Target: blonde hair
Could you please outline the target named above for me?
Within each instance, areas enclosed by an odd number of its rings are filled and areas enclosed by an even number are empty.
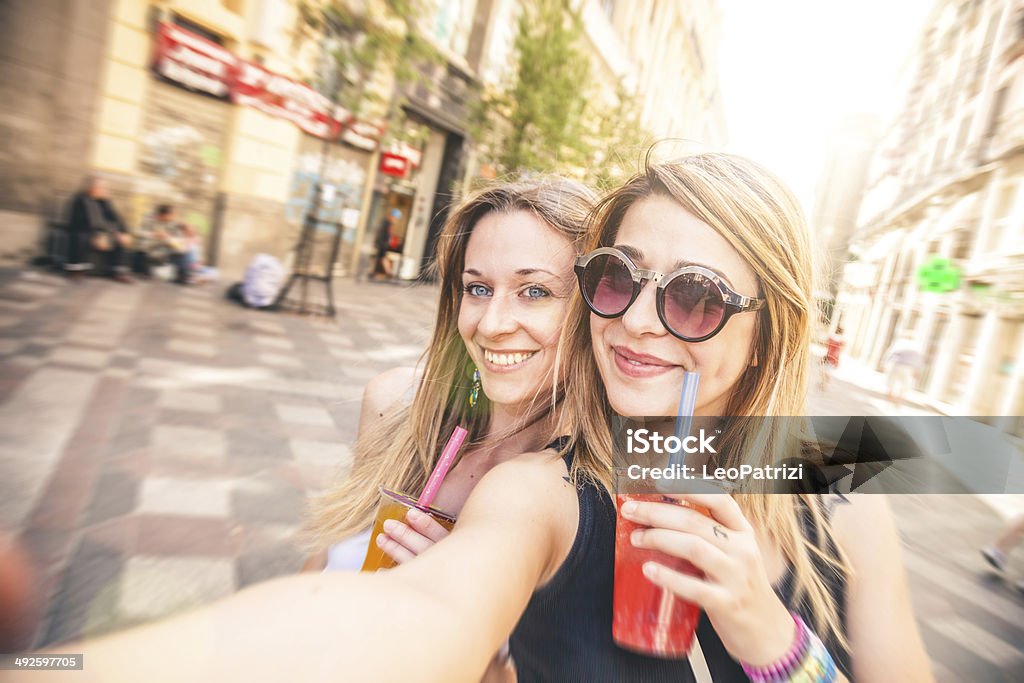
[[[802,416],[805,406],[812,332],[816,319],[813,297],[815,272],[808,230],[796,199],[777,177],[749,160],[729,154],[703,153],[662,164],[645,163],[646,169],[605,198],[596,208],[585,251],[612,245],[626,211],[636,202],[653,195],[669,197],[725,238],[756,273],[767,305],[755,314],[760,316],[748,366],[733,389],[725,416]],[[571,425],[571,442],[575,449],[571,477],[590,477],[612,492],[612,422],[615,418],[595,363],[590,332],[590,312],[579,295],[572,300],[557,356],[558,369],[573,380],[565,383],[561,410],[563,423]],[[845,646],[838,609],[832,604],[824,576],[817,571],[811,557],[820,559],[829,570],[846,575],[850,569],[842,553],[835,557],[810,539],[802,528],[795,495],[746,494],[735,496],[748,519],[778,542],[793,571],[796,602],[806,601],[814,616],[814,628],[823,636],[830,632]],[[725,419],[719,443],[732,445],[724,454],[720,448],[719,465],[726,467],[738,465],[743,454],[757,453],[762,465],[810,451],[803,438],[804,420],[794,419],[797,429],[780,429],[778,420]],[[812,537],[830,539],[832,530],[816,496],[801,496],[813,525]]]
[[[590,189],[578,182],[552,177],[488,186],[474,193],[451,213],[438,240],[436,268],[440,283],[438,310],[431,342],[423,358],[424,370],[411,405],[397,403],[361,434],[355,445],[353,470],[345,481],[312,501],[307,514],[307,531],[312,549],[321,549],[372,524],[379,498],[378,486],[414,493],[423,487],[438,458],[442,441],[460,424],[469,431],[463,453],[485,442],[490,419],[489,402],[482,391],[477,405],[471,409],[468,399],[474,366],[458,330],[458,315],[463,293],[462,276],[466,250],[472,230],[483,217],[492,213],[530,212],[570,241],[577,254],[581,248],[587,217],[597,198]],[[544,400],[546,381],[539,389],[533,407],[514,429],[522,429],[548,414],[557,397]],[[490,436],[492,442],[508,434]]]

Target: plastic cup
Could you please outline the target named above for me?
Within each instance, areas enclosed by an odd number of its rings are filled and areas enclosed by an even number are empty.
[[[456,520],[454,516],[432,507],[421,506],[417,503],[415,498],[405,494],[392,491],[382,486],[380,488],[381,500],[373,527],[365,559],[361,571],[370,572],[394,567],[396,563],[378,547],[376,542],[377,536],[383,532],[383,526],[385,521],[392,519],[404,522],[406,514],[410,509],[414,508],[430,516],[448,530],[452,529]]]
[[[627,501],[650,502],[667,502],[690,507],[706,515],[710,514],[705,508],[667,497],[659,493],[618,493],[616,497],[616,536],[614,565],[613,640],[621,647],[646,655],[664,658],[686,658],[691,646],[700,615],[699,607],[656,585],[644,576],[642,569],[645,562],[654,561],[680,572],[694,576],[704,576],[691,562],[656,551],[634,547],[630,535],[641,526],[621,516],[621,506]]]

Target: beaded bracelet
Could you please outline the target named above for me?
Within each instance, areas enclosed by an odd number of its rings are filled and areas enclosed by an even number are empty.
[[[741,663],[745,673],[753,683],[834,683],[837,677],[835,664],[830,654],[818,637],[809,629],[798,614],[791,612],[796,628],[793,646],[783,657],[769,665],[755,667]]]

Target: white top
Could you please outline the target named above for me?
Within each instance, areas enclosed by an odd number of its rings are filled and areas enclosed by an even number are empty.
[[[338,571],[359,571],[363,565],[371,534],[371,528],[330,546],[327,551],[327,561],[323,572]]]
[[[364,561],[370,540],[372,528],[366,530],[328,547],[328,553],[327,562],[323,571],[360,571]],[[411,404],[415,394],[417,382],[412,382],[402,395],[402,400],[407,404]],[[417,371],[415,377],[418,382],[420,375]]]

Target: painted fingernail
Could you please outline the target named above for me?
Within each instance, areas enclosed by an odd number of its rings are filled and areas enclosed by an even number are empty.
[[[423,518],[424,514],[420,511],[412,507],[407,513],[407,519],[414,522],[421,521]]]
[[[638,504],[634,501],[630,501],[625,503],[624,503],[621,509],[624,515],[629,515],[633,514],[637,510]]]
[[[387,541],[387,537],[383,534],[378,534],[375,540],[377,547],[383,547]]]
[[[390,533],[394,531],[398,528],[398,521],[388,519],[383,524],[383,529],[385,533]]]
[[[644,575],[648,578],[654,578],[657,573],[657,567],[655,563],[651,562],[648,562],[643,564],[642,570]]]

